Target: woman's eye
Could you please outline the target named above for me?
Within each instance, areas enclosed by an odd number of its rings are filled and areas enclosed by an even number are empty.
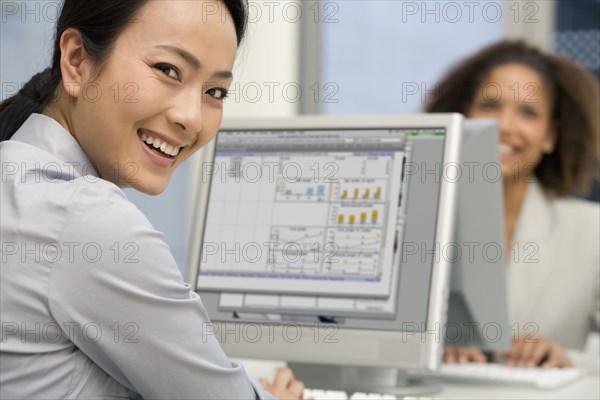
[[[484,102],[479,104],[479,107],[485,109],[492,109],[496,108],[496,103],[490,102]]]
[[[225,89],[221,88],[213,88],[209,90],[208,89],[207,94],[219,100],[224,100],[227,96],[227,92]]]
[[[484,111],[491,111],[496,109],[497,107],[497,103],[493,102],[485,101],[486,102],[482,102],[476,103],[475,108],[476,109]]]
[[[156,68],[160,70],[166,75],[173,79],[180,80],[180,74],[176,67],[166,64],[160,64],[156,65]]]
[[[526,108],[522,109],[523,114],[524,114],[529,117],[535,117],[538,115],[537,111],[534,110],[529,108]]]

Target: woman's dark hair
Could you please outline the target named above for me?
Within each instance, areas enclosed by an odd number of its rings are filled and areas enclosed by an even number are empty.
[[[427,112],[466,112],[474,100],[476,92],[489,76],[494,68],[502,64],[515,63],[526,65],[539,73],[549,94],[552,107],[552,118],[557,134],[556,143],[552,154],[544,154],[534,173],[547,194],[562,196],[575,192],[584,193],[589,189],[590,180],[598,177],[600,121],[598,113],[600,106],[600,93],[598,81],[592,74],[569,59],[544,53],[522,41],[503,41],[485,48],[459,64],[448,73],[437,86],[431,101],[424,107]]]
[[[77,0],[65,0],[57,23],[51,67],[33,76],[17,94],[0,103],[0,141],[9,140],[32,113],[41,113],[53,99],[57,88],[61,81],[60,60],[61,56],[60,45],[60,39],[64,31],[69,28],[75,28],[80,32],[84,49],[89,57],[94,61],[97,73],[101,71],[109,56],[119,35],[137,16],[142,7],[146,4],[148,0],[95,0],[91,1]],[[228,10],[235,27],[238,45],[243,39],[247,24],[247,8],[245,0],[220,0]]]

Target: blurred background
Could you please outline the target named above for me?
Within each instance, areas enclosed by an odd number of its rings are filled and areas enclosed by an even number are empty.
[[[225,107],[225,118],[242,117],[283,117],[301,114],[391,114],[419,112],[442,76],[453,64],[491,43],[506,38],[521,38],[545,50],[570,57],[600,76],[600,0],[480,0],[476,1],[336,0],[268,1],[249,1],[249,34],[240,49],[234,74],[235,80]],[[0,42],[0,75],[2,100],[16,93],[31,76],[49,66],[53,39],[53,30],[60,11],[61,1],[1,1]],[[168,189],[161,196],[152,197],[130,190],[125,193],[145,214],[157,229],[163,232],[180,268],[184,273],[194,185],[192,171],[193,163],[188,161],[176,173]]]

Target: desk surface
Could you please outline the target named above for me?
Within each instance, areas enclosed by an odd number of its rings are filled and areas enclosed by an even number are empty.
[[[423,398],[440,399],[596,399],[600,399],[600,380],[597,369],[593,368],[587,375],[570,384],[554,390],[515,387],[507,386],[483,385],[456,383],[445,383],[442,391]],[[272,379],[278,369],[286,365],[285,362],[278,362],[251,360],[240,360],[250,376]],[[314,388],[318,389],[328,389],[326,388]]]

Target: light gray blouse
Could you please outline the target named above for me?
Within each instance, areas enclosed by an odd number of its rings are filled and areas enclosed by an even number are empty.
[[[529,183],[515,231],[514,238],[507,251],[507,278],[509,321],[509,334],[513,337],[530,338],[534,335],[546,336],[566,348],[582,350],[591,329],[598,330],[600,324],[600,204],[573,198],[550,198],[545,195],[540,184],[534,181]]]
[[[206,330],[209,318],[198,295],[184,281],[163,237],[116,185],[100,178],[76,140],[55,120],[40,114],[33,114],[10,140],[0,143],[1,181],[1,224],[0,315],[2,327],[0,349],[0,398],[175,398],[238,399],[271,398],[258,383],[249,379],[241,366],[228,360],[217,341]]]

